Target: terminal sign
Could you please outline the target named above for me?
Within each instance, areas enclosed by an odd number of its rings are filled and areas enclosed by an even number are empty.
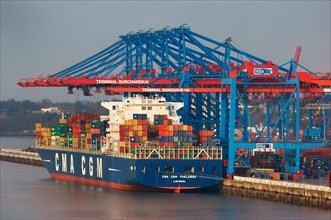
[[[257,143],[256,146],[257,149],[272,149],[273,148],[273,144],[271,143]]]

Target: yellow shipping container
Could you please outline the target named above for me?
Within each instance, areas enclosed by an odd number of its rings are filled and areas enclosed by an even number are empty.
[[[125,147],[125,141],[120,141],[119,143],[119,147]]]
[[[35,128],[41,128],[42,126],[42,124],[40,123],[35,123]]]
[[[144,136],[142,138],[142,142],[144,142],[148,141],[148,137]]]
[[[87,133],[86,136],[87,138],[91,138],[92,136],[92,134],[91,133]]]
[[[138,132],[138,136],[142,136],[143,134],[142,130],[139,130]]]
[[[133,120],[134,125],[139,125],[139,120]]]
[[[133,128],[134,131],[138,131],[139,129],[139,125],[134,125]]]
[[[67,119],[63,118],[60,118],[59,123],[62,124],[66,124],[67,123]]]
[[[168,128],[169,131],[174,131],[174,129],[173,125],[169,125]]]
[[[188,125],[183,125],[183,130],[186,131],[188,130]]]
[[[92,148],[92,144],[88,144],[87,142],[86,147],[87,149],[91,149]]]
[[[129,136],[133,136],[134,131],[133,133],[133,131],[129,131]]]
[[[81,143],[79,142],[73,142],[73,147],[76,148],[80,148],[81,147]]]
[[[87,129],[91,128],[91,124],[86,124],[85,127]]]
[[[78,143],[80,141],[76,138],[73,138],[72,142],[74,143]]]

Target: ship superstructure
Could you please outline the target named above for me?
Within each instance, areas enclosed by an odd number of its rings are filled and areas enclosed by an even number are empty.
[[[111,142],[115,144],[119,142],[120,138],[120,125],[124,124],[126,120],[135,119],[135,116],[138,115],[145,114],[149,120],[149,123],[154,124],[154,115],[165,115],[171,120],[173,125],[177,125],[181,124],[181,117],[177,115],[177,110],[183,107],[183,103],[171,102],[166,102],[166,98],[155,96],[151,97],[147,97],[139,95],[135,95],[134,97],[123,98],[123,100],[119,102],[119,101],[102,102],[101,105],[102,106],[109,110],[109,119],[107,131],[111,140]]]

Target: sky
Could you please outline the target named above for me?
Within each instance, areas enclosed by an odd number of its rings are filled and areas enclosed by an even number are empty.
[[[302,49],[300,63],[313,72],[331,72],[331,1],[223,1],[7,1],[1,0],[1,20],[0,42],[1,58],[0,62],[1,70],[1,100],[13,99],[38,101],[48,99],[54,102],[89,100],[104,100],[108,97],[102,94],[97,94],[92,97],[84,97],[81,93],[76,91],[74,95],[67,95],[67,88],[22,88],[15,84],[20,79],[54,74],[96,53],[117,41],[119,36],[134,31],[154,29],[161,29],[167,26],[178,27],[186,22],[192,30],[220,42],[231,36],[235,45],[249,53],[278,64],[284,64],[294,57],[296,46],[301,45]]]

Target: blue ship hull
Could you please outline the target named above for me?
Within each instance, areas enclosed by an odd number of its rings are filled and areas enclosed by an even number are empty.
[[[173,191],[178,192],[188,190],[201,190],[214,188],[218,188],[223,178],[223,165],[222,160],[202,159],[136,159],[119,157],[82,152],[50,149],[36,148],[52,178],[62,181],[66,181],[103,187],[127,190],[148,191]]]

